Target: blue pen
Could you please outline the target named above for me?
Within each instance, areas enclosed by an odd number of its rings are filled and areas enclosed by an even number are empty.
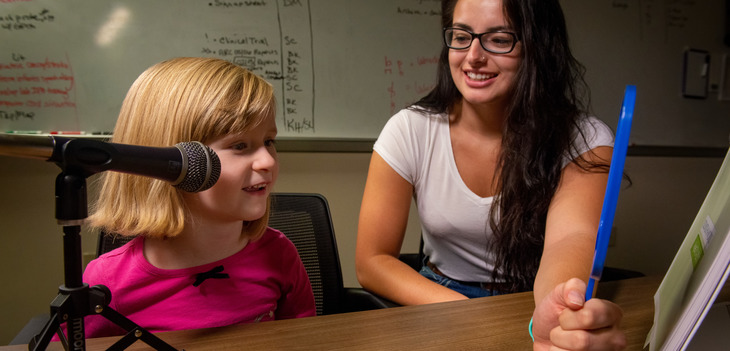
[[[636,96],[636,87],[632,85],[628,85],[625,90],[614,146],[605,195],[597,235],[593,264],[585,296],[586,301],[592,298],[595,285],[600,279],[602,274],[612,227],[615,214],[620,186],[623,177],[623,173],[633,115]]]

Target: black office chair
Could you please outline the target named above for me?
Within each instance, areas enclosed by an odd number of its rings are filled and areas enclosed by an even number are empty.
[[[421,238],[418,253],[403,253],[399,254],[399,260],[409,265],[413,269],[418,272],[420,271],[424,263],[424,259],[425,257],[423,249],[424,243],[422,236]]]
[[[342,274],[338,251],[327,200],[321,194],[291,193],[274,193],[271,197],[271,216],[269,222],[270,226],[284,233],[295,245],[306,269],[314,292],[317,311],[317,315],[324,315],[391,307],[396,305],[372,294],[360,288],[345,288],[343,283]]]

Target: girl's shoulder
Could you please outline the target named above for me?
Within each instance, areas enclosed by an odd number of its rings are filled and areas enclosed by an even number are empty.
[[[134,269],[139,266],[139,261],[143,259],[142,247],[145,239],[141,236],[137,236],[125,244],[117,248],[103,254],[88,263],[83,273],[85,282],[93,282],[99,280],[105,280],[111,275],[117,275],[120,271],[124,271]]]
[[[269,261],[263,257],[278,257],[276,261],[285,266],[289,266],[301,261],[298,249],[294,244],[283,232],[267,226],[265,233],[258,239],[249,243],[243,251],[246,259],[263,260]],[[315,244],[312,238],[311,244]]]
[[[121,238],[117,240],[129,240],[121,246],[110,250],[100,255],[96,260],[111,262],[127,259],[132,257],[141,250],[144,244],[144,238],[142,235],[130,238]]]
[[[273,228],[267,227],[263,235],[258,239],[248,244],[263,248],[282,249],[288,249],[286,248],[297,250],[292,242],[283,232]]]
[[[111,234],[105,234],[103,238],[100,237],[99,240],[105,240],[102,246],[102,242],[97,246],[104,251],[100,256],[109,255],[116,255],[123,254],[134,247],[135,245],[139,245],[143,240],[143,235],[131,236],[126,236]]]

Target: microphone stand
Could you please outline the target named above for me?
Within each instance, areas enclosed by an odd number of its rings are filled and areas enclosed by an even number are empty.
[[[141,340],[157,350],[176,351],[176,349],[110,307],[111,291],[101,284],[91,287],[82,281],[81,225],[88,214],[87,204],[86,179],[91,173],[72,161],[67,163],[64,151],[59,160],[56,150],[50,160],[54,160],[63,170],[57,177],[55,193],[56,203],[56,217],[59,224],[63,226],[64,269],[65,281],[59,288],[59,294],[50,304],[50,318],[39,335],[35,335],[29,343],[29,350],[45,350],[54,334],[58,333],[65,350],[86,350],[84,316],[98,314],[125,329],[127,333],[107,350],[124,350],[136,341]],[[69,341],[59,328],[65,322]]]

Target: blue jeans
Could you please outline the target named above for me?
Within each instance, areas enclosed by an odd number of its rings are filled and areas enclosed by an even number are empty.
[[[443,276],[436,273],[424,264],[419,273],[423,276],[436,283],[445,287],[449,288],[470,298],[484,297],[497,295],[501,292],[489,290],[476,286],[466,285],[459,282]]]

